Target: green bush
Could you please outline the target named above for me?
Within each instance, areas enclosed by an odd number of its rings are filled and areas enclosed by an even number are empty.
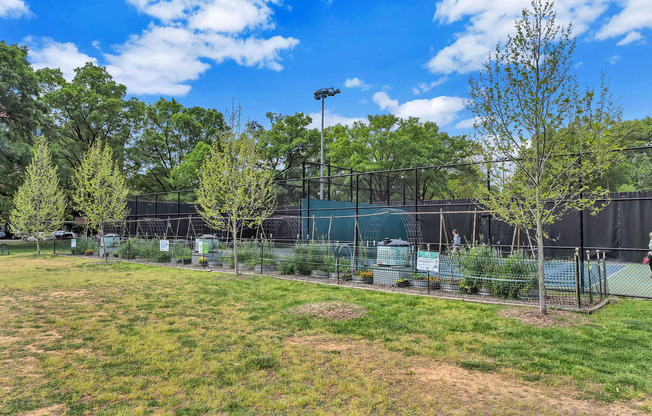
[[[156,262],[161,263],[167,263],[171,261],[171,254],[168,252],[163,252],[159,251],[153,256],[153,260]]]
[[[159,245],[158,240],[146,240],[144,241],[138,241],[136,245],[135,245],[137,253],[137,257],[142,259],[153,260],[159,251]]]
[[[71,254],[78,255],[84,255],[87,250],[93,250],[94,252],[98,251],[99,246],[97,241],[89,237],[78,237],[76,240],[76,247],[71,247]]]
[[[254,268],[256,264],[260,264],[260,247],[258,243],[254,242],[247,241],[245,242],[240,242],[237,247],[238,263],[247,265],[247,268],[252,269]],[[231,251],[229,257],[229,266],[234,269],[235,266],[235,260],[233,251]]]
[[[172,256],[176,259],[190,259],[192,254],[190,247],[183,241],[180,241],[173,244],[172,252]]]
[[[295,272],[304,275],[310,275],[313,268],[310,263],[309,252],[309,246],[302,244],[296,244],[293,249],[293,267]]]
[[[293,274],[294,272],[294,264],[292,260],[284,259],[280,261],[279,270],[282,275],[283,274]]]
[[[136,246],[138,243],[135,238],[130,238],[121,245],[118,251],[121,258],[126,259],[135,259],[137,256],[137,250]]]
[[[490,289],[493,296],[509,299],[515,299],[522,295],[537,282],[537,269],[535,261],[521,252],[517,252],[511,254],[501,262],[496,280],[493,281]]]

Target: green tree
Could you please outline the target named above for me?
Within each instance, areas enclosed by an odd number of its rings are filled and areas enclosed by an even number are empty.
[[[271,129],[260,132],[258,139],[258,147],[262,157],[267,162],[269,167],[280,174],[295,166],[303,160],[311,160],[318,156],[320,149],[320,134],[318,130],[308,128],[313,119],[302,113],[297,113],[293,115],[283,115],[270,112],[266,114],[271,124]]]
[[[216,110],[197,107],[186,108],[174,99],[168,101],[162,98],[154,104],[147,106],[142,134],[134,138],[130,147],[131,170],[135,173],[129,181],[133,188],[146,192],[161,192],[175,190],[186,189],[187,182],[181,181],[178,176],[172,181],[172,173],[200,143],[209,144],[213,142],[221,131],[225,128],[222,114]],[[194,174],[188,170],[194,166],[191,161],[183,168],[183,172],[192,176]],[[205,147],[200,146],[198,152]]]
[[[58,69],[44,69],[37,71],[44,92],[43,100],[49,107],[56,123],[46,134],[56,139],[57,145],[56,153],[66,162],[66,172],[81,166],[84,155],[95,143],[102,142],[111,147],[119,165],[124,166],[125,146],[131,140],[132,135],[139,132],[145,106],[135,98],[126,100],[126,87],[115,82],[105,68],[89,63],[75,70],[75,76],[71,82],[67,82]]]
[[[238,238],[244,228],[259,226],[267,218],[271,215],[274,201],[273,188],[274,171],[268,168],[257,150],[255,141],[252,135],[252,129],[243,130],[240,120],[240,108],[233,110],[229,117],[229,129],[223,131],[219,141],[214,142],[210,153],[203,163],[200,175],[199,188],[197,189],[198,211],[209,225],[217,229],[228,230],[232,236],[236,275],[238,274],[237,247]],[[217,143],[223,143],[221,148]]]
[[[39,100],[39,82],[27,58],[28,51],[26,47],[15,45],[7,45],[4,41],[0,41],[0,215],[10,210],[12,197],[23,181],[23,173],[30,160],[34,133],[45,121],[45,106]]]
[[[466,159],[470,154],[473,145],[463,136],[450,136],[432,122],[421,122],[416,118],[401,119],[393,115],[370,115],[367,123],[355,123],[350,127],[339,125],[328,129],[328,154],[332,163],[336,165],[360,171],[368,171],[387,170],[457,163]],[[474,181],[479,177],[474,170],[465,168],[432,169],[419,172],[416,192],[418,199],[428,199],[448,197],[464,197],[457,192],[466,181]],[[413,173],[394,173],[361,176],[361,188],[387,190],[387,182],[389,178],[390,192],[402,192],[404,178],[408,196],[415,195]],[[379,196],[382,201],[386,194]]]
[[[13,197],[14,207],[10,214],[11,228],[18,234],[35,238],[37,245],[37,254],[40,254],[40,241],[54,231],[59,229],[62,223],[67,205],[64,193],[60,186],[57,171],[52,162],[52,158],[46,141],[43,137],[35,145],[33,149],[33,158],[31,164],[27,167],[25,181],[19,188]]]
[[[73,179],[74,185],[73,199],[75,206],[80,212],[90,227],[97,228],[101,237],[101,246],[105,254],[104,229],[107,223],[123,221],[127,214],[126,198],[127,192],[124,178],[113,158],[113,152],[109,146],[104,145],[100,142],[95,142],[86,153],[79,167],[76,171]]]
[[[204,160],[211,152],[211,145],[205,142],[199,142],[191,152],[183,158],[183,161],[177,166],[173,168],[170,174],[170,182],[173,188],[179,190],[196,189],[199,183],[199,174],[201,166]]]
[[[614,106],[604,82],[597,92],[590,88],[580,92],[575,77],[570,73],[576,40],[571,35],[571,27],[560,27],[556,24],[553,4],[534,0],[531,11],[523,10],[522,16],[515,24],[516,34],[509,37],[504,49],[498,44],[495,52],[483,65],[479,74],[470,79],[470,102],[467,108],[479,118],[474,128],[479,137],[484,138],[481,155],[486,161],[501,157],[510,162],[492,164],[492,190],[482,195],[481,202],[507,223],[536,230],[540,310],[543,315],[547,313],[544,285],[544,226],[555,221],[568,211],[590,208],[597,212],[601,207],[595,203],[596,197],[605,197],[605,192],[590,187],[590,182],[611,164],[618,143],[612,128],[619,122],[619,110]]]
[[[592,182],[592,186],[599,186],[609,190],[621,192],[632,191],[652,190],[652,149],[638,149],[640,150],[624,151],[617,154],[615,162]],[[652,117],[646,117],[640,120],[631,120],[623,121],[617,130],[619,137],[622,137],[622,147],[640,147],[652,145]]]

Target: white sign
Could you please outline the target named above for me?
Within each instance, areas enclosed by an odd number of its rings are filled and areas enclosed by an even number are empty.
[[[196,240],[196,251],[199,253],[203,253],[203,241],[201,240]]]
[[[76,248],[76,239],[71,239],[71,248]]]
[[[169,240],[160,240],[160,251],[163,252],[169,252]]]
[[[423,271],[427,271],[437,273],[439,272],[439,253],[433,252],[422,251],[418,251],[417,260],[417,270]]]

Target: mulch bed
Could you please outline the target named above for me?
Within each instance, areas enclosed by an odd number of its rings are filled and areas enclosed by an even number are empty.
[[[366,315],[366,309],[362,306],[347,302],[335,301],[329,302],[322,302],[306,304],[291,308],[288,312],[292,314],[306,316],[323,318],[334,321],[339,321],[355,319],[363,317]]]
[[[548,315],[541,315],[538,309],[530,308],[508,308],[498,311],[498,315],[502,317],[516,319],[525,324],[541,327],[562,326],[566,327],[583,325],[589,322],[587,318],[583,315],[571,312],[559,310],[548,310]]]

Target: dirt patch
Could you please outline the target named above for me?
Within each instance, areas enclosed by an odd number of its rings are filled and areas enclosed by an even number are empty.
[[[556,310],[549,310],[547,315],[541,315],[538,309],[532,308],[510,308],[498,310],[498,315],[502,317],[516,319],[525,324],[541,327],[560,326],[578,326],[588,323],[588,319],[583,315],[566,311]]]
[[[322,335],[288,338],[285,342],[295,348],[303,348],[330,353],[337,352],[351,367],[360,369],[360,374],[373,377],[390,383],[394,391],[409,392],[413,400],[423,403],[427,409],[429,403],[436,403],[439,408],[437,414],[462,414],[541,415],[539,414],[572,416],[589,415],[641,415],[648,414],[637,409],[642,403],[620,403],[604,404],[582,399],[582,392],[567,386],[562,388],[522,381],[510,375],[497,372],[470,371],[457,366],[422,357],[407,357],[398,352],[393,352],[364,340],[337,339]]]
[[[65,405],[58,404],[60,405],[55,405],[28,412],[23,414],[23,416],[54,416],[63,415],[65,412]]]
[[[366,309],[362,306],[351,303],[338,301],[333,301],[331,302],[324,302],[312,303],[298,306],[291,309],[288,312],[292,314],[299,315],[324,318],[334,321],[348,320],[360,318],[366,315]]]

